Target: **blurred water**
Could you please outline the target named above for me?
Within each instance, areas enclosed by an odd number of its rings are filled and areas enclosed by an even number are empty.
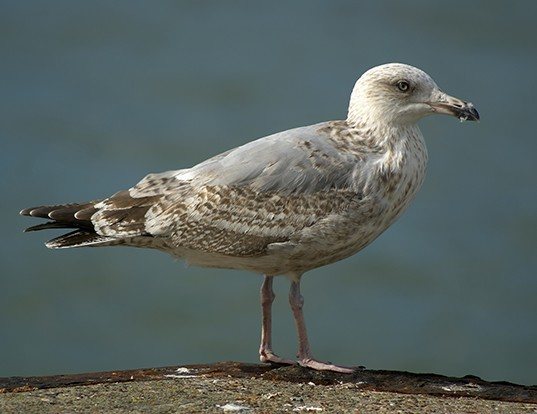
[[[288,128],[345,117],[348,96],[356,78],[369,67],[391,61],[407,62],[428,71],[449,94],[472,100],[482,115],[481,124],[459,124],[455,119],[436,117],[421,122],[430,152],[429,174],[423,189],[405,216],[364,252],[339,263],[310,272],[304,281],[305,309],[314,351],[318,358],[376,368],[435,372],[452,375],[476,374],[490,380],[537,383],[537,246],[536,137],[534,131],[537,3],[531,1],[367,2],[302,0],[291,2],[140,2],[3,1],[0,16],[0,128],[1,208],[0,376],[63,373],[230,360],[256,361],[259,332],[258,274],[185,267],[159,252],[117,248],[49,251],[41,244],[50,235],[20,233],[32,221],[17,217],[17,210],[34,204],[79,201],[105,196],[130,186],[147,173],[185,167],[257,137]],[[286,298],[288,283],[284,278],[276,282],[275,349],[290,357],[295,351],[295,334]]]

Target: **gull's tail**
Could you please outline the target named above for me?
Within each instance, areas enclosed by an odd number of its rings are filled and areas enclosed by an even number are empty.
[[[76,229],[71,232],[50,240],[45,244],[49,248],[64,248],[90,246],[102,246],[106,245],[117,244],[117,239],[110,237],[102,236],[96,233],[91,217],[98,210],[93,206],[100,201],[94,201],[85,203],[32,207],[20,211],[20,215],[34,217],[49,219],[50,221],[27,228],[25,232],[37,231],[47,229]]]

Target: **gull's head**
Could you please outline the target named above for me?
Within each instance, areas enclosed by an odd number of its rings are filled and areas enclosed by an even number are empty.
[[[423,117],[435,113],[453,115],[462,121],[467,120],[475,121],[479,120],[479,114],[471,103],[448,95],[439,89],[431,77],[423,71],[410,65],[395,63],[391,63],[375,67],[367,71],[358,79],[352,92],[349,106],[348,121],[352,123],[370,123],[392,125],[404,125],[413,124]]]

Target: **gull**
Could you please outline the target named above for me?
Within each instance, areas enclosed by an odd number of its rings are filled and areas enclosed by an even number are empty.
[[[49,229],[72,229],[72,231],[48,241],[45,246],[53,249],[91,246],[130,246],[158,249],[198,266],[247,270],[264,275],[261,290],[262,327],[259,355],[261,361],[279,364],[295,364],[294,360],[282,358],[272,351],[271,310],[275,296],[272,288],[274,276],[285,275],[290,279],[289,300],[298,336],[297,364],[311,369],[350,373],[355,369],[315,360],[310,349],[303,312],[303,298],[300,292],[301,277],[305,272],[349,257],[367,246],[397,219],[413,199],[424,181],[428,151],[416,122],[429,114],[448,114],[464,120],[479,121],[479,115],[473,104],[445,94],[428,74],[417,68],[402,63],[391,63],[375,67],[365,72],[356,82],[351,95],[347,118],[288,130],[255,140],[211,158],[190,168],[150,174],[132,187],[104,199],[81,203],[34,207],[22,210],[20,215],[45,218],[48,222],[29,227],[26,231]]]

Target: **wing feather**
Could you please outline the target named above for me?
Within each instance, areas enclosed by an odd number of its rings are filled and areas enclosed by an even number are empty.
[[[90,216],[97,233],[104,236],[128,237],[149,235],[166,239],[171,246],[240,256],[262,254],[269,244],[289,241],[297,232],[318,222],[335,212],[341,212],[360,200],[361,191],[356,186],[356,175],[365,169],[355,154],[342,150],[331,140],[329,124],[324,123],[283,132],[262,138],[216,156],[191,168],[157,174],[150,174],[129,190],[120,192],[96,205],[98,211]]]

